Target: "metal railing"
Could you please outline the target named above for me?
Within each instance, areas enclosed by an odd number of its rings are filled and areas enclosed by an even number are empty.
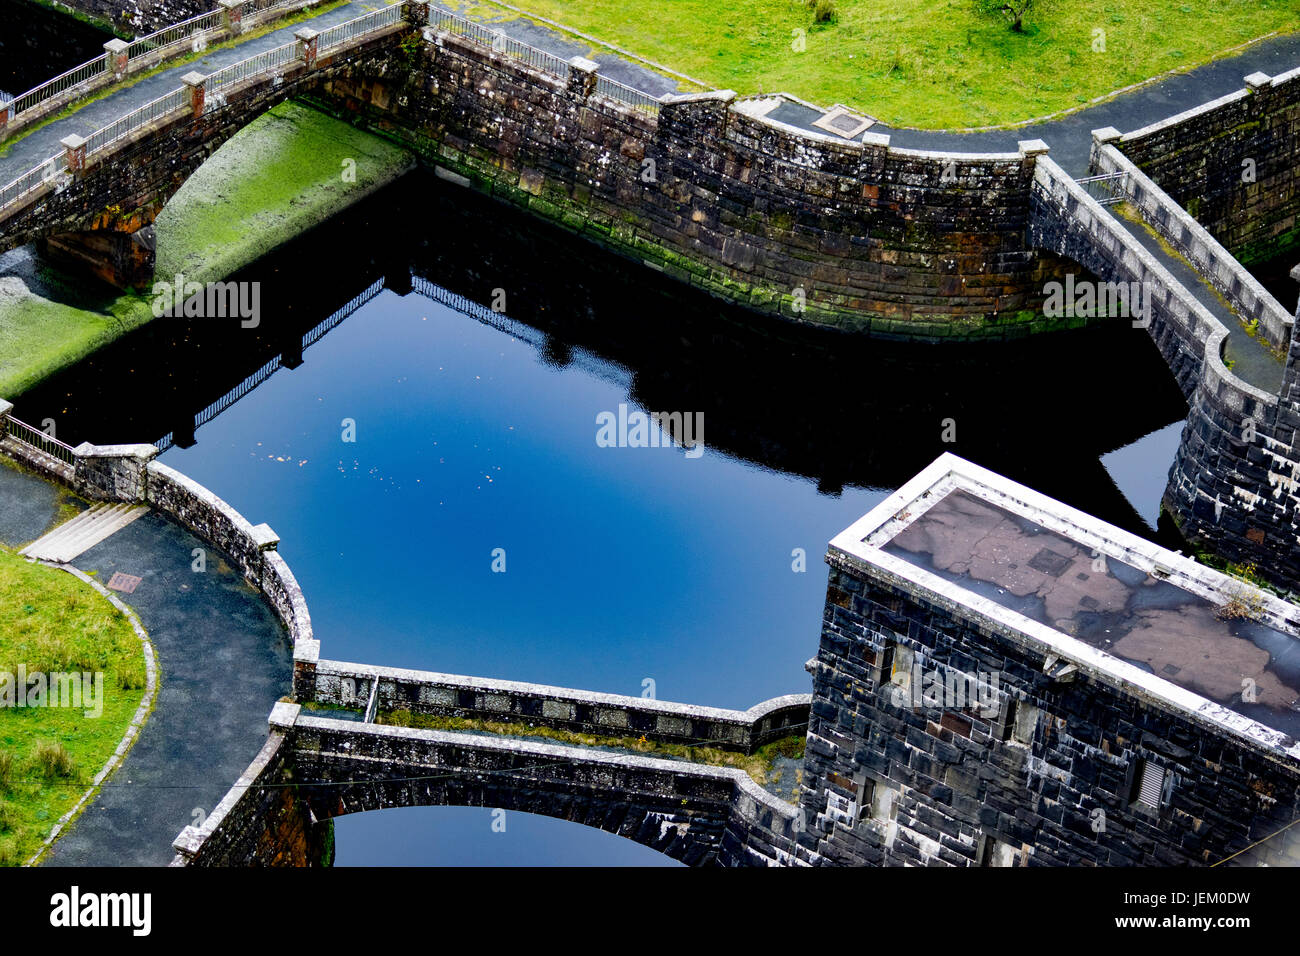
[[[217,10],[201,14],[130,41],[127,46],[127,61],[174,46],[186,40],[203,40],[199,46],[192,42],[185,45],[185,51],[198,52],[206,48],[208,34],[220,31],[224,22],[223,11]],[[109,59],[107,54],[100,54],[94,58],[21,94],[9,98],[14,118],[53,97],[103,76],[108,72]],[[302,0],[245,0],[244,16],[280,8],[296,8],[304,5]],[[5,102],[6,95],[0,93],[0,106]],[[176,54],[184,52],[178,48]]]
[[[446,10],[430,6],[428,21],[432,29],[468,38],[487,46],[495,52],[504,54],[562,79],[568,76],[570,61],[508,36],[503,32],[465,18]],[[605,97],[648,113],[657,114],[660,106],[659,98],[597,73],[596,92]]]
[[[659,99],[605,76],[597,74],[596,93],[637,109],[654,114],[658,113],[660,106]]]
[[[317,41],[318,55],[326,50],[402,21],[405,3],[394,3],[383,8],[326,29],[319,34]]]
[[[474,40],[494,50],[520,60],[531,66],[564,79],[568,72],[568,60],[510,37],[501,31],[493,29],[450,12],[430,5],[428,23],[433,29]]]
[[[75,467],[77,457],[72,447],[17,419],[10,415],[6,415],[7,425],[5,430],[8,436],[29,446],[35,448]]]
[[[220,89],[266,73],[273,73],[298,60],[296,41],[268,50],[219,70],[208,76],[205,90],[210,94]]]
[[[129,59],[144,55],[211,31],[219,30],[223,23],[223,12],[219,10],[202,14],[129,42],[127,53]],[[196,52],[207,46],[205,41],[202,47],[189,44]]]
[[[19,201],[29,193],[66,171],[66,155],[60,154],[48,159],[0,189],[0,209]]]
[[[107,147],[140,128],[188,106],[188,91],[183,87],[174,90],[150,102],[91,134],[86,143],[86,157]]]
[[[97,78],[106,72],[107,63],[106,55],[102,54],[96,58],[80,65],[26,92],[15,97],[10,105],[15,117],[50,98],[72,88]]]

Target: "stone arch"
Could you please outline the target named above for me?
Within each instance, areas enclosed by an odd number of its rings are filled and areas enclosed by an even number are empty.
[[[316,60],[314,52],[290,64],[279,74],[265,75],[223,90],[218,98],[209,96],[203,76],[193,73],[184,78],[189,109],[137,130],[128,143],[101,157],[86,157],[86,141],[77,136],[64,139],[68,171],[44,187],[44,193],[3,222],[0,252],[37,241],[56,251],[61,259],[123,289],[151,280],[155,249],[151,225],[169,200],[207,159],[248,124],[284,100],[316,90],[339,76],[383,67],[391,48],[411,25],[399,24],[352,47]]]

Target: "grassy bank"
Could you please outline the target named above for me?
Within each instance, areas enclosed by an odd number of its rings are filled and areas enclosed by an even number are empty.
[[[67,573],[28,562],[0,548],[0,674],[16,675],[21,664],[28,673],[103,673],[102,714],[88,717],[85,707],[17,707],[12,677],[9,689],[0,692],[0,756],[0,866],[21,863],[34,853],[59,818],[72,808],[119,743],[142,700],[146,679],[141,643],[126,617],[91,587]]]
[[[508,0],[515,7],[554,20],[722,88],[744,94],[785,91],[825,107],[843,102],[893,125],[937,129],[1009,124],[1067,109],[1170,70],[1201,65],[1233,47],[1269,33],[1300,29],[1293,0],[1177,0],[1155,4],[1142,0],[1036,0],[1025,17],[1022,32],[1014,32],[990,0],[823,0],[818,5],[802,0]],[[517,15],[482,0],[465,0],[461,8],[475,16],[510,19]],[[827,21],[817,22],[819,8],[830,11]]]
[[[157,220],[157,281],[170,281],[178,272],[194,282],[218,281],[396,178],[414,164],[410,156],[394,145],[299,104],[285,103],[251,123],[202,166],[172,199]],[[47,266],[27,248],[0,257],[0,395],[11,399],[47,376],[70,365],[128,331],[154,319],[149,298],[93,287]]]

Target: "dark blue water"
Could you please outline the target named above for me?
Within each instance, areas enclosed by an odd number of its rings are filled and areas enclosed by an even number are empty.
[[[527,342],[414,293],[383,292],[306,351],[302,367],[281,370],[197,432],[195,446],[168,450],[163,458],[281,535],[280,548],[304,587],[324,657],[639,694],[651,680],[658,698],[742,709],[774,695],[810,690],[803,663],[816,653],[826,582],[826,542],[943,451],[954,451],[1139,533],[1149,533],[1150,491],[1126,498],[1098,460],[1118,448],[1138,473],[1162,475],[1170,461],[1133,443],[1184,417],[1182,400],[1149,340],[1126,327],[1094,330],[1063,339],[962,349],[894,345],[796,329],[740,312],[429,178],[402,183],[235,277],[263,283],[264,323],[255,331],[203,322],[158,321],[17,400],[19,418],[56,418],[60,435],[100,442],[155,441],[222,395],[377,277],[400,289],[411,270],[484,304],[501,287]],[[512,814],[499,834],[487,809],[428,808],[344,817],[336,821],[339,864],[662,863],[660,856],[624,840],[567,823]],[[599,447],[596,416],[628,409],[704,414],[704,454],[692,459],[682,448]],[[946,418],[957,420],[957,442],[942,441]],[[493,572],[493,549],[504,549],[505,573]],[[1112,373],[1104,389],[1095,380],[1098,366]],[[355,424],[355,442],[344,441],[345,419]]]
[[[252,520],[273,523],[283,553],[305,589],[325,657],[527,680],[637,695],[651,678],[661,698],[743,708],[770,697],[806,689],[803,664],[816,651],[826,540],[882,498],[884,493],[851,488],[836,498],[818,494],[813,483],[754,466],[707,447],[693,460],[680,448],[598,448],[596,416],[629,400],[622,370],[593,359],[561,368],[543,362],[534,347],[425,298],[383,293],[309,350],[303,367],[278,374],[203,429],[194,448],[170,450],[163,460],[219,492]],[[795,547],[811,555],[808,573],[791,571]],[[343,420],[355,421],[355,444],[343,441]],[[493,572],[493,550],[504,549],[505,572]]]

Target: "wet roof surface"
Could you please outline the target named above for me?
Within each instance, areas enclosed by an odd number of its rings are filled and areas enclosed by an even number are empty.
[[[1219,618],[1215,604],[1180,587],[1110,557],[1094,558],[1091,549],[964,491],[955,490],[896,535],[882,550],[995,602],[1292,737],[1300,737],[1300,639],[1252,620]]]

